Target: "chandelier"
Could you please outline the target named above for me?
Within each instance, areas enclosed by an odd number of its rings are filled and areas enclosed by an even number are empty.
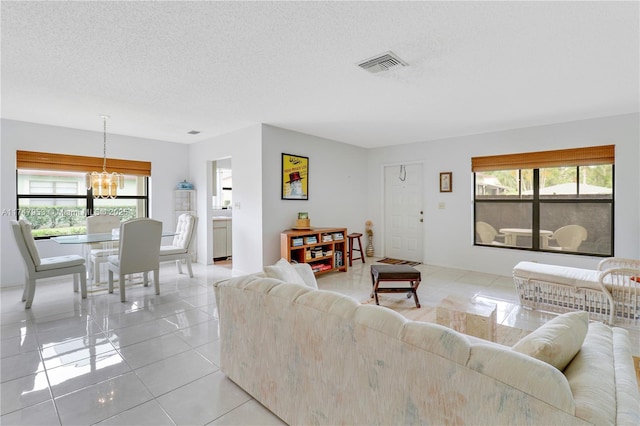
[[[124,184],[124,175],[120,173],[107,173],[106,168],[106,163],[107,159],[106,154],[107,139],[106,126],[106,121],[110,116],[103,115],[104,136],[103,149],[103,172],[97,172],[87,173],[87,189],[92,189],[93,197],[96,198],[116,198],[118,188],[123,190]]]

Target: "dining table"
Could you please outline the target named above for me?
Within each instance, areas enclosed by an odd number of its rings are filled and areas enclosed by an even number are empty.
[[[53,237],[51,239],[57,243],[62,244],[82,244],[105,243],[119,241],[119,233],[97,233],[95,234],[87,234],[69,235]],[[163,232],[161,237],[168,237],[175,236],[176,232]]]
[[[52,237],[51,240],[55,241],[56,243],[65,245],[70,244],[80,244],[84,245],[84,256],[88,264],[90,261],[91,249],[91,245],[97,243],[101,243],[103,249],[112,249],[116,247],[114,243],[119,241],[120,237],[118,230],[115,230],[110,233],[79,234],[73,235],[68,235]],[[172,237],[176,235],[175,231],[162,232],[162,237]],[[95,290],[92,285],[92,288],[87,290],[90,292]],[[89,268],[87,268],[87,273],[89,276]],[[105,283],[96,283],[98,285]]]
[[[534,231],[530,228],[500,228],[498,232],[505,236],[505,245],[517,246],[517,239],[519,236],[528,237],[532,237]],[[540,244],[541,248],[548,248],[548,243],[549,239],[553,234],[553,232],[549,230],[540,230],[539,232]]]

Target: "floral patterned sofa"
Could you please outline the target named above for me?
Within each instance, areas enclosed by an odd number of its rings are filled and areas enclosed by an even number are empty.
[[[220,321],[221,369],[227,376],[288,424],[404,424],[577,424],[640,424],[640,398],[632,361],[628,331],[599,323],[590,323],[586,312],[572,312],[558,316],[511,347],[467,336],[440,325],[410,321],[395,312],[380,306],[360,304],[351,297],[298,284],[287,283],[261,274],[234,278],[215,285]]]

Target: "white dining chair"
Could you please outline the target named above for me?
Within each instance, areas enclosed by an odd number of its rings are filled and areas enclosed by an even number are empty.
[[[188,213],[184,213],[179,216],[176,228],[176,232],[171,245],[162,245],[160,248],[160,262],[172,261],[176,261],[179,274],[182,274],[182,260],[186,263],[189,275],[193,279],[192,262],[192,256],[195,240],[198,218]]]
[[[553,250],[572,251],[577,251],[582,242],[587,239],[587,229],[580,225],[568,225],[557,229],[548,239],[557,241],[557,246],[548,245],[548,248]]]
[[[160,294],[159,279],[159,255],[162,232],[162,222],[146,218],[138,218],[120,224],[120,231],[118,255],[109,256],[108,269],[108,281],[109,293],[113,293],[114,272],[119,275],[119,281],[120,297],[122,302],[126,302],[125,289],[125,276],[136,273],[143,273],[143,285],[148,286],[148,271],[154,271],[155,294]]]
[[[93,243],[89,245],[89,275],[95,284],[101,282],[100,275],[100,269],[101,265],[108,262],[108,257],[118,253],[118,242],[108,243]],[[86,234],[93,234],[112,233],[112,229],[119,229],[121,221],[119,217],[112,215],[93,215],[86,218]]]
[[[33,301],[37,279],[69,275],[73,275],[73,284],[74,292],[78,292],[78,283],[80,283],[81,295],[83,299],[87,297],[85,260],[82,256],[76,255],[70,255],[41,258],[37,249],[32,233],[31,224],[23,220],[18,221],[12,220],[11,226],[14,237],[25,266],[25,281],[22,301],[26,301],[25,309],[30,308]]]

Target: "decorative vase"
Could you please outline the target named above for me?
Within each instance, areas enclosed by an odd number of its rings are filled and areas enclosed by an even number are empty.
[[[374,254],[374,249],[372,241],[372,237],[370,234],[368,237],[368,243],[366,249],[366,256],[368,257],[372,257]]]

